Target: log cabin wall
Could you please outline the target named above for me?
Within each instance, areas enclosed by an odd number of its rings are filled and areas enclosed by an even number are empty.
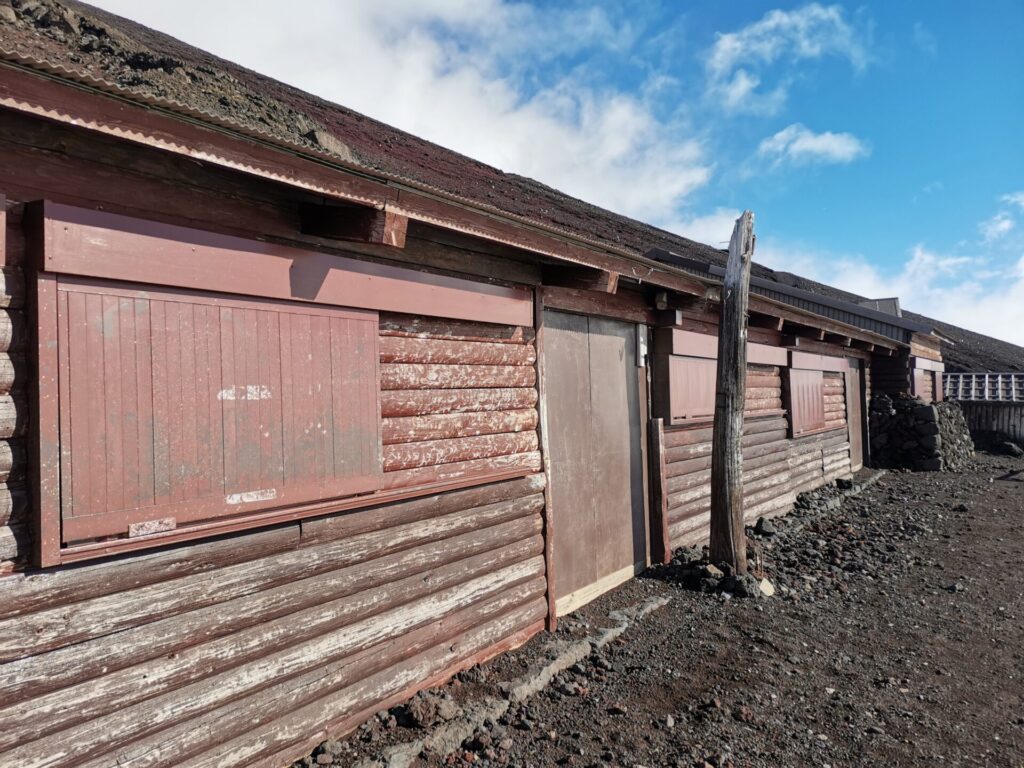
[[[26,486],[26,451],[25,438],[29,422],[28,400],[26,394],[28,375],[26,352],[29,338],[25,315],[25,282],[22,267],[24,256],[24,239],[21,232],[20,208],[15,201],[5,199],[0,188],[0,307],[0,575],[22,566],[27,562],[31,549],[31,522],[29,518],[29,496]]]
[[[30,421],[24,361],[29,341],[25,312],[23,205],[41,198],[217,232],[325,248],[364,259],[505,284],[535,284],[540,270],[501,245],[481,250],[465,237],[412,226],[405,249],[329,243],[299,233],[300,192],[29,119],[0,112],[0,194],[4,194],[3,286],[0,292],[0,547],[0,724],[0,765],[95,766],[132,761],[139,765],[284,765],[328,736],[351,730],[369,715],[496,653],[517,646],[543,629],[548,610],[543,525],[545,483],[537,443],[536,350],[533,329],[380,313],[379,336],[384,490],[400,492],[433,482],[466,480],[462,489],[71,566],[34,569],[23,438]]]
[[[457,480],[476,474],[520,470],[536,472],[541,468],[538,435],[535,332],[529,328],[463,322],[430,320],[406,315],[384,314],[380,317],[381,397],[384,488],[394,489],[436,482]]]
[[[0,578],[0,686],[5,693],[0,712],[0,764],[95,767],[136,759],[139,765],[265,765],[283,764],[327,736],[350,729],[371,713],[482,659],[519,644],[542,628],[547,611],[541,516],[544,482],[540,475],[116,560]]]
[[[790,512],[799,493],[815,489],[851,473],[850,446],[846,415],[845,382],[843,372],[823,371],[824,428],[808,436],[793,438],[791,421],[785,409],[784,386],[785,368],[776,365],[748,364],[743,450],[745,518],[752,524],[760,516],[776,516]],[[655,420],[654,449],[661,476],[655,507],[662,520],[652,522],[652,529],[664,529],[668,548],[663,550],[659,539],[655,536],[655,556],[664,559],[674,547],[706,543],[710,533],[710,483],[713,428],[708,418],[697,418],[692,425],[678,420],[674,426],[669,412],[662,409],[666,418]],[[655,357],[661,372],[654,376],[666,397],[671,387],[666,381],[667,359],[663,353]],[[684,339],[691,349],[700,349],[700,340],[691,336]],[[843,351],[837,347],[834,351],[837,358]]]

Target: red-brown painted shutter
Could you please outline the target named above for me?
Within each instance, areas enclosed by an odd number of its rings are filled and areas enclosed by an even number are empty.
[[[790,369],[789,374],[789,394],[793,436],[797,436],[824,429],[825,425],[823,372],[819,370]]]
[[[673,422],[689,419],[714,416],[715,403],[716,373],[717,360],[713,359],[672,355],[669,359],[669,371],[671,414]]]
[[[376,313],[304,304],[243,299],[188,291],[142,289],[130,285],[61,277],[58,282],[58,337],[62,540],[68,542],[112,535],[137,535],[194,522],[372,491],[380,487],[381,465]]]

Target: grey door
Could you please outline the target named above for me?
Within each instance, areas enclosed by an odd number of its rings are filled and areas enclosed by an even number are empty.
[[[647,565],[648,549],[645,503],[641,397],[637,363],[636,326],[627,322],[551,311],[545,311],[543,349],[545,369],[548,445],[551,472],[550,489],[554,535],[552,558],[559,615],[570,612],[627,579]]]

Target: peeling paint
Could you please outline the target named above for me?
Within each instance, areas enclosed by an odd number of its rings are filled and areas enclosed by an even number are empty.
[[[272,399],[272,394],[270,388],[265,385],[239,385],[239,386],[224,388],[217,393],[217,399],[222,401],[249,400],[253,401],[260,400],[267,400]]]
[[[272,500],[277,497],[277,489],[272,488],[229,494],[225,498],[226,503],[232,505],[242,504],[263,501]]]

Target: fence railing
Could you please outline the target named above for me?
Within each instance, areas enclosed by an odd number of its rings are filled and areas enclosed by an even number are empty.
[[[1003,373],[943,373],[944,392],[945,398],[966,401],[1024,402],[1024,372],[1007,372]]]

